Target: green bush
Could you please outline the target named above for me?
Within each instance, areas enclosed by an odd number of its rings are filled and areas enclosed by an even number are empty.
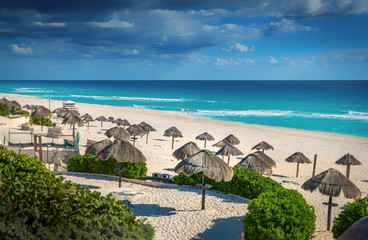
[[[152,239],[154,233],[152,227],[140,220],[136,220],[135,215],[124,203],[113,198],[109,194],[106,198],[98,192],[92,192],[86,187],[76,186],[68,180],[64,184],[62,176],[57,178],[38,159],[22,154],[17,154],[1,146],[0,153],[0,239]],[[16,234],[17,230],[23,234]],[[22,224],[15,225],[16,221]]]
[[[119,172],[113,169],[120,167],[120,163],[114,158],[110,157],[106,160],[101,160],[95,161],[95,156],[90,154],[84,155],[79,155],[71,157],[68,161],[67,170],[73,172],[79,172],[96,173],[112,175],[119,175]],[[146,163],[140,163],[124,162],[122,167],[129,170],[123,172],[123,176],[129,178],[139,179],[143,178],[147,176],[147,170]]]
[[[234,175],[231,181],[227,182],[222,181],[220,182],[215,182],[214,180],[206,178],[206,183],[211,184],[213,189],[226,193],[234,194],[240,196],[252,199],[256,198],[262,193],[266,191],[280,189],[283,187],[278,183],[270,178],[265,177],[258,173],[249,171],[249,170],[237,168],[233,168]],[[173,182],[179,185],[189,185],[193,186],[197,184],[202,182],[202,172],[190,176],[186,176],[182,173],[174,177]]]
[[[248,206],[248,212],[243,222],[244,224],[245,238],[249,240],[257,239],[284,240],[289,240],[299,239],[297,240],[311,239],[313,233],[315,228],[315,222],[316,218],[313,207],[308,205],[302,195],[295,190],[281,189],[282,188],[272,191],[267,191],[263,193],[257,198],[251,201]]]
[[[43,118],[43,119],[40,117],[31,117],[29,120],[30,125],[33,126],[33,124],[39,125],[48,126],[54,127],[55,125],[51,120],[47,118]]]
[[[5,107],[5,105],[1,103],[0,104],[0,115],[2,116],[6,116],[8,117],[10,113],[10,112],[9,108]]]
[[[361,198],[357,199],[352,203],[348,203],[345,209],[340,213],[338,217],[334,220],[332,230],[333,236],[336,240],[337,239],[354,223],[360,219],[366,216],[368,216],[368,197],[364,197],[366,198]]]

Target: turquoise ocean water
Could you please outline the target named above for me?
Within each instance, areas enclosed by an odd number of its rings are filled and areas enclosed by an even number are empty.
[[[30,95],[45,98],[50,97],[55,100],[72,100],[76,102],[91,103],[120,106],[184,112],[191,115],[214,119],[292,128],[343,134],[364,137],[368,137],[368,81],[0,81],[0,93],[9,93]],[[129,118],[125,116],[115,116],[125,118]]]

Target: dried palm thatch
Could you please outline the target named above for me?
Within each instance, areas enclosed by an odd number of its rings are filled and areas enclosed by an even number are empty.
[[[293,154],[287,158],[286,159],[285,161],[290,162],[297,163],[297,166],[296,177],[298,177],[299,169],[299,164],[302,163],[300,164],[309,163],[307,164],[312,163],[304,154],[300,152],[297,152]]]
[[[230,135],[223,139],[224,140],[227,142],[231,145],[236,145],[240,143],[239,139],[232,134],[230,134]]]
[[[156,131],[156,129],[152,127],[152,126],[144,122],[142,122],[139,124],[137,125],[142,128],[146,133],[146,145],[148,142],[148,136],[150,132],[155,131]]]
[[[59,108],[57,108],[52,111],[52,113],[54,113],[58,114],[58,113],[63,111],[65,109],[61,107]],[[28,107],[29,107],[29,106],[28,105]]]
[[[270,157],[263,152],[259,151],[256,151],[256,152],[252,154],[256,155],[266,162],[267,164],[273,168],[276,168],[277,166],[276,162]]]
[[[346,177],[349,178],[350,174],[350,165],[361,165],[363,164],[352,155],[348,153],[335,162],[337,164],[341,165],[345,165],[347,166],[346,173]]]
[[[215,155],[208,150],[202,150],[195,154],[180,162],[175,168],[175,172],[183,171],[184,174],[188,176],[203,171],[202,186],[202,210],[205,209],[205,202],[206,176],[218,182],[222,180],[225,181],[230,181],[233,176],[233,169],[223,161]]]
[[[242,169],[247,169],[253,172],[257,172],[262,174],[266,172],[269,177],[272,173],[272,167],[259,156],[261,155],[252,153],[250,154],[249,154],[238,163],[235,167],[244,168]]]
[[[128,120],[119,118],[115,120],[114,123],[116,123],[118,125],[123,125],[124,129],[126,126],[131,126],[131,125]]]
[[[82,118],[86,123],[87,121],[88,126],[87,130],[89,130],[89,122],[94,121],[93,117],[90,115],[86,113],[86,114],[83,115]]]
[[[197,153],[201,150],[196,144],[197,143],[192,142],[188,142],[176,150],[174,151],[173,155],[175,158],[179,160],[183,160]]]
[[[368,216],[367,216],[360,219],[354,223],[340,236],[339,240],[353,240],[351,239],[358,240],[367,240],[368,238]]]
[[[125,140],[119,139],[117,140],[116,140],[111,144],[107,146],[96,156],[96,160],[97,160],[101,159],[106,160],[111,156],[112,156],[119,162],[146,162],[146,159],[142,152],[127,141]]]
[[[229,145],[231,144],[226,141],[226,140],[222,140],[218,142],[217,143],[212,145],[212,146],[217,147],[223,148],[222,147],[224,146]]]
[[[229,165],[230,159],[231,154],[233,156],[244,155],[239,149],[232,145],[225,145],[215,154],[217,155],[228,156],[228,163]]]
[[[274,150],[274,148],[269,144],[267,142],[261,141],[261,142],[254,146],[251,150],[255,150],[254,149],[258,150],[262,150],[263,153],[266,150]]]
[[[318,189],[321,194],[329,196],[328,209],[327,230],[330,230],[331,214],[331,208],[334,204],[332,202],[332,197],[336,197],[340,195],[342,189],[344,194],[345,198],[357,198],[361,197],[361,191],[346,177],[337,170],[331,168],[313,177],[304,183],[301,187],[303,189],[312,192]]]
[[[120,126],[116,126],[106,131],[105,134],[109,138],[113,136],[113,138],[119,140],[117,139],[129,140],[130,138],[130,133],[122,127]]]
[[[52,114],[50,110],[42,106],[42,107],[39,108],[35,111],[31,113],[31,116],[34,117],[40,117],[41,119],[41,131],[43,131],[43,119],[46,118],[51,118],[52,116]]]
[[[75,130],[75,126],[76,124],[79,128],[80,127],[84,126],[84,124],[83,120],[76,115],[71,115],[70,117],[66,118],[64,118],[63,122],[62,120],[62,124],[69,124],[73,126],[73,138],[74,136]]]
[[[174,138],[183,137],[181,132],[174,126],[166,130],[165,131],[163,136],[172,137],[172,150],[174,146]]]
[[[103,122],[105,122],[109,120],[103,116],[100,116],[98,117],[94,120],[102,122],[101,123],[101,128],[103,126]]]
[[[133,147],[135,144],[135,140],[137,135],[140,136],[138,135],[142,136],[146,134],[146,133],[142,128],[135,124],[134,124],[127,128],[127,130],[128,132],[133,135]]]
[[[69,110],[68,109],[64,109],[60,111],[59,111],[56,113],[58,118],[64,118],[69,112]]]
[[[30,105],[28,104],[25,105],[21,108],[30,109]],[[1,103],[1,102],[0,101],[0,103]]]
[[[116,123],[117,125],[121,125],[119,124],[123,121],[122,120],[121,118],[118,118],[114,120],[113,123]]]
[[[12,108],[12,109],[17,108],[21,108],[21,105],[16,101],[9,101],[5,103],[5,107]]]
[[[64,119],[68,118],[72,116],[78,116],[80,119],[80,113],[74,110],[68,110],[68,111],[63,117]]]
[[[206,132],[205,132],[201,134],[196,137],[197,140],[201,140],[203,141],[204,139],[204,148],[206,148],[206,141],[211,141],[215,140],[213,136]]]
[[[85,149],[85,154],[91,154],[96,155],[104,149],[104,148],[113,143],[112,141],[108,139],[104,139],[104,140],[97,142],[87,147],[86,151]]]
[[[0,103],[5,104],[8,102],[9,102],[9,100],[3,97],[3,98],[0,99]]]

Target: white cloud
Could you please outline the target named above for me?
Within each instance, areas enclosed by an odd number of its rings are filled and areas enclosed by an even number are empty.
[[[275,64],[279,62],[279,61],[275,59],[275,58],[271,56],[269,60],[267,61],[270,63]]]
[[[128,51],[127,49],[123,51],[123,54],[126,55],[135,55],[139,54],[139,51],[137,49],[129,50]]]
[[[94,27],[109,28],[127,28],[132,27],[136,24],[125,21],[119,21],[118,16],[115,12],[113,16],[113,17],[110,21],[106,22],[90,22],[89,25]]]
[[[256,49],[255,48],[253,45],[251,48],[249,48],[246,46],[239,43],[236,43],[233,45],[229,47],[231,48],[227,49],[223,49],[225,48],[221,49],[225,52],[230,52],[234,51],[243,53],[246,52],[252,52]]]
[[[217,56],[215,63],[217,65],[240,65],[241,60],[239,58],[235,59],[232,58],[228,59],[222,59],[218,57]]]
[[[43,23],[38,21],[33,23],[35,24],[34,25],[39,26],[43,26],[58,27],[65,27],[66,25],[66,23],[64,22],[55,22]]]
[[[275,22],[277,23],[272,22],[266,27],[265,32],[266,35],[276,35],[288,32],[306,31],[310,31],[313,29],[309,26],[303,26],[297,23],[293,20],[282,19],[280,22]]]
[[[10,44],[9,46],[14,52],[18,54],[25,55],[33,53],[32,49],[29,47],[21,47],[16,44]]]

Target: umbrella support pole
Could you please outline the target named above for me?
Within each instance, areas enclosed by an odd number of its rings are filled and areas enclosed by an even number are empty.
[[[172,137],[172,150],[174,147],[174,137]]]
[[[335,203],[332,203],[332,196],[329,196],[329,200],[328,204],[327,202],[322,203],[325,205],[328,205],[328,209],[327,222],[327,231],[330,231],[331,221],[331,211],[332,207],[335,207],[339,205]]]
[[[229,166],[230,158],[230,154],[228,157],[228,164]]]
[[[204,141],[204,148],[206,148],[206,138]]]
[[[205,174],[203,174],[202,185],[202,203],[201,210],[204,210],[205,208],[205,191],[206,179]]]
[[[135,138],[136,140],[134,133],[133,135],[133,146],[135,146]]]
[[[315,175],[316,166],[317,160],[317,155],[316,153],[314,157],[313,168],[312,177],[316,176]]]
[[[350,172],[350,165],[348,162],[346,172],[346,176],[349,180]]]
[[[43,131],[43,116],[41,119],[41,131]]]
[[[296,178],[298,178],[299,170],[299,163],[298,161],[297,166]]]
[[[146,144],[148,144],[148,134],[147,132],[146,139]]]

